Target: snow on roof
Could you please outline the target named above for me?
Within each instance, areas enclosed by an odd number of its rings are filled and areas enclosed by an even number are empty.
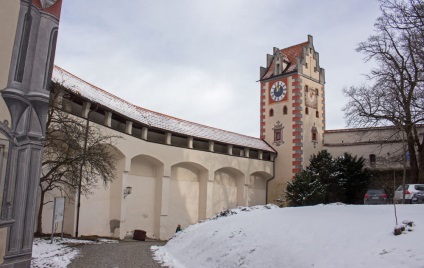
[[[63,69],[55,65],[53,72],[53,81],[59,83],[72,92],[91,102],[99,104],[108,108],[112,111],[120,114],[142,124],[174,133],[208,140],[251,148],[264,151],[275,152],[266,142],[260,139],[207,126],[176,118],[142,108],[132,104],[79,78]]]

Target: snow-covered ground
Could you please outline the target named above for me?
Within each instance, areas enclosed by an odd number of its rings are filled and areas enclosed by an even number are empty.
[[[393,205],[384,205],[372,206],[335,204],[293,208],[259,207],[247,211],[233,210],[237,214],[193,225],[176,235],[164,247],[153,247],[155,258],[170,267],[202,268],[213,267],[257,267],[332,268],[383,267],[387,268],[424,267],[424,205],[397,205],[397,213],[399,224],[406,220],[413,221],[416,225],[398,236],[392,234],[396,225]]]
[[[71,261],[74,258],[78,255],[79,251],[77,248],[70,246],[77,244],[95,244],[112,243],[116,243],[119,241],[113,240],[99,239],[98,241],[80,240],[64,238],[65,239],[55,238],[52,244],[50,244],[51,240],[47,239],[35,238],[33,244],[33,249],[32,256],[31,267],[35,268],[48,267],[52,267],[59,268],[66,267]]]

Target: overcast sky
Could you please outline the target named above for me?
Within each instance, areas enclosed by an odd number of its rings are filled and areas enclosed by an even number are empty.
[[[255,137],[259,137],[259,68],[266,65],[266,54],[272,54],[273,47],[283,48],[307,41],[307,34],[313,35],[315,49],[320,53],[320,64],[326,73],[326,119],[327,129],[345,128],[346,124],[341,110],[346,102],[342,92],[342,88],[366,82],[363,74],[368,72],[372,66],[363,62],[363,56],[355,51],[357,44],[373,33],[373,25],[379,14],[378,2],[374,0],[206,0],[133,0],[129,1],[95,0],[64,0],[60,25],[59,36],[55,63],[75,75],[138,106],[175,117]]]

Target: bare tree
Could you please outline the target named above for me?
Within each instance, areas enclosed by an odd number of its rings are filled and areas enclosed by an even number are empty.
[[[61,110],[55,103],[53,97],[48,112],[47,127],[47,131],[42,164],[42,172],[39,185],[40,189],[40,200],[37,223],[37,233],[42,233],[42,217],[44,205],[52,201],[46,201],[46,194],[52,191],[59,191],[62,195],[73,200],[78,189],[80,179],[79,175],[82,169],[81,193],[85,195],[90,195],[100,179],[105,187],[116,178],[116,164],[115,153],[113,147],[108,145],[114,145],[120,136],[110,135],[101,130],[97,125],[92,124],[87,128],[86,120],[72,115]],[[54,96],[60,86],[59,84],[52,84],[52,95]],[[84,144],[86,138],[87,145],[84,151]]]
[[[375,24],[375,34],[370,36],[368,40],[359,44],[357,50],[365,55],[365,61],[373,61],[378,65],[367,76],[369,84],[351,87],[344,89],[344,93],[349,99],[348,104],[344,107],[345,117],[349,126],[359,127],[394,126],[400,133],[404,133],[406,143],[410,158],[410,164],[412,180],[416,182],[424,182],[424,143],[422,130],[424,121],[424,2],[420,0],[380,0],[381,15]]]

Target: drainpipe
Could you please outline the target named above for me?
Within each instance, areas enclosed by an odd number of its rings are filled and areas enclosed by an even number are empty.
[[[273,176],[269,179],[266,181],[266,204],[270,203],[268,201],[268,185],[269,181],[274,179],[275,177],[275,159],[277,158],[278,154],[277,152],[273,160]]]

